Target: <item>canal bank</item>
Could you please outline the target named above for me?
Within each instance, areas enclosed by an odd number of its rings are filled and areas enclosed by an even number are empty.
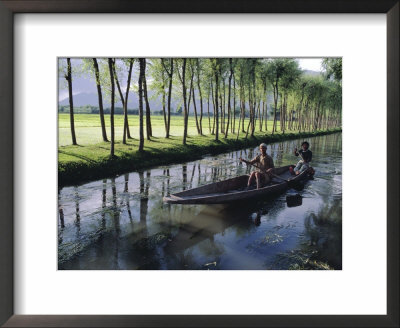
[[[141,152],[137,151],[137,140],[129,141],[126,146],[116,142],[116,155],[113,159],[108,156],[109,148],[109,143],[105,143],[88,146],[60,146],[58,150],[58,184],[59,188],[70,185],[75,185],[94,180],[113,176],[142,169],[161,165],[165,165],[199,159],[208,154],[213,155],[220,154],[257,145],[262,142],[269,144],[281,141],[292,140],[300,138],[307,138],[341,132],[341,129],[334,129],[313,132],[279,133],[275,134],[257,133],[252,137],[236,139],[235,136],[215,141],[213,136],[203,136],[189,137],[185,146],[181,144],[182,137],[160,138],[154,138],[150,141],[146,141],[145,151]]]

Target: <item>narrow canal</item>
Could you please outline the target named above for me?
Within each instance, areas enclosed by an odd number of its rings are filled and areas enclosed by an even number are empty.
[[[165,195],[251,172],[251,168],[239,162],[239,157],[252,158],[257,154],[258,147],[212,156],[188,163],[159,167],[92,182],[79,186],[65,187],[59,190],[58,243],[58,268],[64,270],[127,270],[144,269],[213,270],[217,269],[238,270],[342,269],[342,133],[308,139],[313,155],[312,165],[316,171],[314,179],[277,197],[250,202],[227,205],[176,205],[164,204],[162,199]],[[273,157],[276,167],[294,163],[298,160],[293,154],[293,148],[300,145],[303,140],[295,140],[268,145],[267,152]],[[286,199],[287,195],[299,195],[297,204],[288,204]]]

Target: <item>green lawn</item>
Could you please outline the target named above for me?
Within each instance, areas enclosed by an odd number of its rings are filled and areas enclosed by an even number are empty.
[[[254,138],[245,138],[245,134],[241,133],[238,140],[236,135],[229,134],[226,140],[222,134],[217,142],[214,135],[199,136],[196,131],[194,117],[189,118],[189,135],[185,147],[182,143],[183,117],[171,117],[171,127],[172,135],[169,139],[164,138],[164,128],[163,117],[155,115],[152,119],[154,137],[149,140],[145,139],[143,152],[138,151],[139,142],[138,137],[138,116],[130,116],[130,126],[134,139],[129,139],[126,145],[122,144],[123,115],[116,116],[116,129],[115,158],[110,159],[110,143],[101,141],[101,130],[98,116],[91,114],[77,114],[75,117],[78,146],[72,146],[70,140],[69,118],[67,114],[60,114],[59,119],[60,128],[59,137],[58,164],[59,186],[96,179],[145,168],[156,165],[163,165],[197,159],[206,154],[216,154],[253,145],[254,146],[262,142],[270,143],[278,141],[324,134],[340,131],[340,129],[328,131],[320,131],[301,133],[287,131],[286,135],[280,133],[270,134],[272,122],[269,122],[269,132],[256,132]],[[206,119],[204,125],[204,131],[208,133],[208,124]]]
[[[75,129],[77,141],[79,145],[85,145],[94,144],[102,142],[101,125],[99,115],[93,114],[75,114]],[[69,114],[59,113],[59,146],[71,145],[71,135]],[[151,116],[153,137],[165,137],[165,132],[164,121],[163,116]],[[170,136],[183,136],[183,116],[171,116],[171,123]],[[139,138],[139,120],[137,115],[129,115],[128,120],[131,134],[133,138]],[[123,115],[115,115],[115,137],[117,141],[122,140],[123,128]],[[196,123],[194,117],[190,116],[188,123],[188,135],[195,136],[197,135]],[[203,133],[209,134],[208,122],[208,118],[205,114],[203,117]],[[108,138],[110,135],[110,115],[105,115],[105,119]],[[268,121],[268,129],[272,130],[272,121]],[[247,129],[247,120],[245,120],[245,126]],[[211,116],[211,126],[213,123],[213,119]],[[236,125],[239,123],[236,119]]]

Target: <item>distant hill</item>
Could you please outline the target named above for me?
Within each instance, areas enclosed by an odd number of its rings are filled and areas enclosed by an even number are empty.
[[[97,94],[91,93],[80,93],[73,96],[74,107],[75,106],[79,107],[87,105],[94,106],[98,106],[98,98]],[[58,102],[60,106],[69,105],[69,99],[68,97]]]
[[[73,98],[74,106],[79,107],[89,105],[98,107],[99,103],[98,102],[98,97],[97,93],[80,93],[73,96]],[[60,106],[69,105],[69,99],[68,97],[58,102]],[[135,97],[134,96],[132,92],[129,96],[130,99],[128,101],[128,106],[132,104],[133,104],[134,100],[131,99]],[[104,107],[109,107],[111,103],[110,100],[108,103],[104,97],[103,98],[103,103]],[[117,101],[115,104],[116,107],[122,107],[122,105],[121,101]],[[120,99],[116,96],[116,100]]]
[[[84,93],[79,93],[73,96],[74,107],[94,106],[98,108],[98,96],[96,92],[90,93],[82,92]],[[162,111],[162,104],[161,97],[157,97],[153,98],[154,92],[149,90],[149,98],[150,107],[152,111]],[[138,109],[138,105],[139,101],[137,92],[130,92],[128,102],[128,109]],[[172,99],[171,104],[171,110],[174,114],[177,108],[182,107],[182,102]],[[323,74],[320,72],[309,70],[303,70],[304,74],[310,76],[316,76]],[[270,111],[271,105],[273,102],[273,96],[271,91],[267,94],[267,100],[268,108]],[[68,97],[67,97],[59,101],[59,106],[69,106],[69,101]],[[109,108],[111,104],[108,97],[103,97],[103,104],[104,108]],[[117,91],[115,101],[116,99],[115,107],[123,107],[119,96]],[[196,106],[199,113],[200,111],[200,105],[199,96],[196,90]],[[206,112],[207,110],[207,99],[203,99],[203,111]],[[190,110],[191,114],[193,111],[193,105],[191,102]],[[211,102],[210,107],[210,111],[213,112],[213,106]],[[238,98],[237,101],[237,106],[239,106],[238,103]],[[143,105],[145,106],[145,102]]]
[[[315,71],[311,70],[303,70],[303,74],[305,75],[312,76],[317,76],[322,75],[322,72]]]
[[[80,107],[89,105],[98,107],[98,97],[97,93],[79,93],[75,95],[74,94],[73,99],[74,107]],[[153,94],[150,90],[149,95],[149,101],[150,107],[152,111],[162,111],[162,103],[160,98],[151,99]],[[138,109],[138,102],[139,104],[138,95],[136,92],[130,92],[128,100],[128,109]],[[171,110],[175,113],[176,108],[182,106],[180,102],[172,99],[171,104]],[[111,101],[107,98],[103,96],[103,104],[104,108],[111,107]],[[68,97],[59,101],[59,106],[65,106],[69,105],[69,99]],[[116,94],[115,103],[115,107],[122,107],[122,103],[118,94]],[[199,99],[196,99],[196,105],[200,111],[200,106]],[[203,100],[203,106],[205,106],[205,100]],[[193,106],[191,104],[191,111],[193,110]],[[144,103],[144,109],[145,107],[145,101]]]

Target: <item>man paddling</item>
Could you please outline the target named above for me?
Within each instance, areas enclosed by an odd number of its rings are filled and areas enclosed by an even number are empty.
[[[290,166],[290,171],[293,175],[297,175],[308,169],[309,169],[309,163],[311,162],[312,158],[312,153],[310,149],[309,151],[309,143],[306,141],[304,141],[301,146],[303,148],[298,151],[296,147],[294,150],[294,155],[296,156],[300,156],[301,159],[299,161],[294,169]]]
[[[250,161],[245,160],[240,157],[239,160],[247,164],[254,165],[257,167],[257,171],[252,172],[249,178],[247,187],[248,189],[256,178],[257,190],[264,184],[269,183],[271,179],[269,175],[273,173],[274,165],[272,157],[266,153],[267,147],[266,143],[262,143],[259,148],[261,152],[261,155],[258,155]]]

